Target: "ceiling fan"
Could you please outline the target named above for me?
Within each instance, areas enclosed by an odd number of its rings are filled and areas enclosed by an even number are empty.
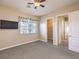
[[[40,3],[47,1],[45,0],[34,0],[34,3],[26,3],[29,5],[35,4],[33,5],[35,6],[34,9],[38,9],[36,8],[39,7],[39,6],[43,8],[46,7]]]

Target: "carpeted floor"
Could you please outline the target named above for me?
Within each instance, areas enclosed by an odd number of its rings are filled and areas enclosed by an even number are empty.
[[[59,46],[61,47],[54,46],[50,43],[46,43],[39,41],[31,43],[24,45],[23,45],[16,47],[12,48],[2,51],[0,51],[0,59],[79,59],[79,54],[68,50],[69,49]]]

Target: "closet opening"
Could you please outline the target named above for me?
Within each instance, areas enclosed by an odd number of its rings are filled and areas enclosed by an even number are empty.
[[[48,19],[47,22],[47,42],[53,43],[53,20],[52,19]]]
[[[62,15],[64,16],[59,16],[57,17],[58,23],[58,40],[59,46],[63,46],[68,48],[68,33],[69,29],[68,22],[68,16],[66,15]]]

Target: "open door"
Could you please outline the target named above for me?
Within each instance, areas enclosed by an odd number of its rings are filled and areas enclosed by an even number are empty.
[[[75,51],[75,52],[79,52],[79,11],[75,11],[77,12],[73,12],[69,13],[69,49]]]
[[[48,19],[47,22],[47,42],[52,42],[53,44],[53,20],[52,19]]]

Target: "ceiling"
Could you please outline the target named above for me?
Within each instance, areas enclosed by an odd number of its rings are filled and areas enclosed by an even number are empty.
[[[33,4],[30,9],[29,7],[28,9],[27,4],[29,2],[33,2],[33,0],[1,0],[3,1],[0,0],[0,1],[2,5],[11,7],[16,9],[20,11],[31,15],[38,16],[44,15],[50,12],[63,7],[69,5],[70,5],[79,1],[79,0],[47,0],[44,2],[43,3],[45,6],[45,8],[37,7],[39,8],[35,9],[34,8]]]

